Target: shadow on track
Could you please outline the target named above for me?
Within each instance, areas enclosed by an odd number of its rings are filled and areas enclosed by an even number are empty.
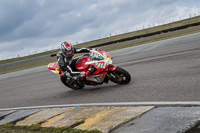
[[[112,83],[109,84],[96,86],[87,86],[84,88],[80,90],[72,90],[68,88],[66,88],[67,90],[66,92],[62,92],[60,95],[60,97],[68,97],[70,96],[71,98],[76,97],[85,97],[89,95],[93,95],[91,96],[98,95],[103,95],[107,93],[109,93],[113,91],[115,91],[119,89],[121,89],[122,86],[124,86],[124,87],[128,85],[120,85]],[[88,98],[90,98],[89,96]]]

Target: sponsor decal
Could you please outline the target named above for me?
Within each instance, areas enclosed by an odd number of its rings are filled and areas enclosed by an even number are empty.
[[[112,60],[110,59],[112,58],[106,57],[105,58],[107,64],[111,64]]]
[[[77,67],[77,69],[85,69],[87,67]]]
[[[101,64],[102,63],[98,63],[97,67],[100,68]]]
[[[56,67],[56,63],[55,62],[53,67]]]
[[[104,63],[103,68],[105,68],[107,64],[108,63]]]
[[[98,68],[105,68],[107,64],[105,63],[98,63],[96,64]]]
[[[107,57],[107,54],[105,53],[102,54],[106,57]]]
[[[59,74],[58,68],[55,69],[55,74]]]
[[[101,74],[99,75],[95,75],[87,77],[86,78],[87,82],[89,79],[89,81],[93,81],[98,83],[102,83],[104,80],[106,76],[106,74]]]
[[[53,67],[55,65],[52,63],[51,62],[50,67]]]
[[[102,55],[101,57],[100,55],[99,59],[103,59]]]

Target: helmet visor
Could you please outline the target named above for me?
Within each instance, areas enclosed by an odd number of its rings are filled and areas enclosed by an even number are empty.
[[[72,54],[72,51],[71,51],[64,52],[68,55]]]

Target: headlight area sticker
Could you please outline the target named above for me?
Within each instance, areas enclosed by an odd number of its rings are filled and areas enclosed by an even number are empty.
[[[107,64],[108,63],[98,63],[96,64],[98,68],[105,68]]]
[[[107,64],[111,64],[112,62],[111,58],[107,57],[105,57],[106,62]]]

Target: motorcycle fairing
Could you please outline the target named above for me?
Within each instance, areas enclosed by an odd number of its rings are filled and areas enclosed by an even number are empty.
[[[117,66],[118,65],[110,64],[108,68],[108,71],[112,71],[116,70]]]
[[[88,82],[92,82],[99,83],[100,84],[101,82],[102,84],[106,76],[106,73],[103,74],[95,75],[91,75],[87,77],[86,78],[87,83]]]
[[[112,60],[110,56],[106,53],[103,52],[105,51],[92,51],[95,53],[90,53],[90,56],[88,56],[82,57],[78,59],[75,65],[77,70],[82,71],[86,71],[90,70],[91,74],[90,72],[90,76],[86,77],[86,82],[95,83],[99,84],[103,82],[106,76],[108,69],[109,66],[112,62]],[[91,58],[91,56],[95,57],[95,59]],[[92,69],[92,67],[94,71],[91,71]]]
[[[75,66],[78,71],[84,71],[84,70],[89,68],[89,65],[85,64],[88,60],[89,57],[87,56],[82,56],[84,57],[80,57],[76,62]]]
[[[53,73],[63,75],[62,71],[61,71],[59,66],[58,63],[59,62],[55,62],[53,63],[49,63],[48,65],[48,69],[52,71]]]

